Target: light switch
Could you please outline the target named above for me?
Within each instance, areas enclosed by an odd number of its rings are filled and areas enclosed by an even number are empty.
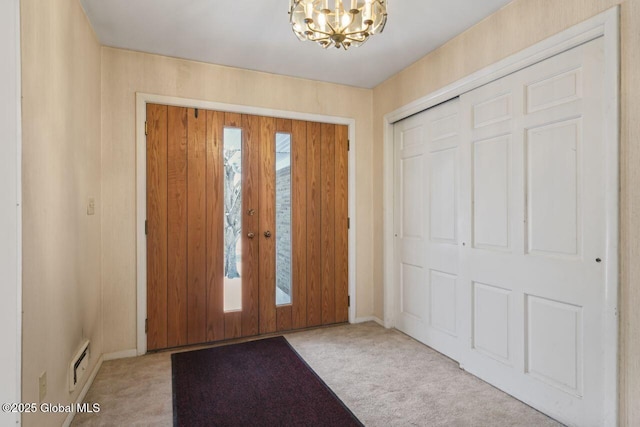
[[[89,198],[87,208],[87,215],[95,215],[95,199],[93,198]]]
[[[42,403],[47,393],[47,374],[45,370],[40,376],[38,380],[39,388],[39,399],[40,403]]]

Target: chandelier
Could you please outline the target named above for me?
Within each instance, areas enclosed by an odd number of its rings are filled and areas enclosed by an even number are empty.
[[[301,40],[307,40],[316,42],[324,48],[332,46],[347,49],[352,46],[359,46],[366,42],[370,36],[382,32],[385,26],[387,18],[387,0],[331,0],[333,8],[329,8],[330,0],[290,0],[289,12],[291,25],[295,34]]]

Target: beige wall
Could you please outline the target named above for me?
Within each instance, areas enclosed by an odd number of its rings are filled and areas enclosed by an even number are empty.
[[[37,377],[46,369],[49,383],[46,402],[71,402],[77,395],[66,392],[68,362],[84,336],[91,339],[94,355],[132,349],[136,346],[135,134],[135,91],[284,110],[351,117],[356,118],[357,242],[357,316],[383,316],[381,234],[373,231],[382,229],[382,158],[382,119],[383,115],[621,2],[622,79],[621,256],[621,423],[629,426],[640,425],[640,384],[640,310],[632,310],[640,304],[640,264],[631,262],[640,254],[640,191],[638,174],[640,125],[640,53],[640,0],[517,0],[371,91],[108,48],[100,48],[77,0],[22,0],[23,104],[23,310],[23,401],[38,401]],[[59,424],[65,415],[47,416],[24,416],[25,425]],[[96,197],[96,216],[85,215],[87,197]]]
[[[635,262],[640,252],[640,188],[637,184],[640,177],[637,166],[640,162],[640,121],[640,48],[640,0],[516,0],[475,26],[388,80],[374,89],[374,137],[373,170],[382,171],[383,116],[388,113],[512,54],[517,52],[615,5],[621,2],[621,38],[622,52],[621,74],[622,86],[621,109],[621,185],[621,237],[621,367],[620,378],[621,404],[620,419],[622,425],[640,426],[640,356],[640,292],[640,263]],[[374,241],[374,315],[383,319],[382,254],[382,239],[378,233]],[[374,195],[374,212],[382,212],[382,195],[378,191]],[[373,183],[374,188],[382,188],[382,175],[376,172]],[[379,214],[374,217],[373,229],[381,229],[383,217]]]
[[[100,47],[77,0],[21,0],[23,140],[23,344],[22,402],[39,402],[38,377],[42,372],[47,371],[48,389],[44,402],[65,403],[75,401],[83,384],[72,394],[68,391],[69,362],[84,338],[90,339],[92,348],[91,370],[102,352],[102,324],[100,270],[100,181],[101,173],[100,150]],[[24,426],[60,425],[67,414],[47,414],[23,415]],[[86,216],[86,205],[88,197],[95,197],[98,210],[95,216]]]
[[[105,353],[136,348],[136,218],[135,93],[140,92],[170,96],[291,111],[353,118],[356,122],[356,166],[357,316],[370,316],[373,310],[372,267],[373,252],[372,231],[373,212],[372,207],[372,91],[368,90],[195,62],[110,48],[102,48],[102,169],[103,178],[102,271],[105,343]]]

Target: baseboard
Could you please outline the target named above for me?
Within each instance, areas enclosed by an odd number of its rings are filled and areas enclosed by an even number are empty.
[[[82,403],[94,381],[100,369],[104,359],[103,355],[101,355],[98,360],[88,379],[85,384],[73,405],[77,408],[77,405]],[[63,424],[63,427],[69,427],[71,424],[75,416],[76,411],[71,411],[68,415]]]
[[[137,349],[130,349],[128,350],[124,350],[116,352],[108,353],[104,354],[103,357],[104,361],[106,361],[127,358],[134,357],[138,356]]]
[[[361,323],[369,322],[371,321],[375,322],[381,326],[385,327],[384,323],[382,320],[375,316],[369,316],[367,317],[359,317],[355,319],[354,324]]]

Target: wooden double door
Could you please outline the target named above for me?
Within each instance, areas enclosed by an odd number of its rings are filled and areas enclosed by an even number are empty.
[[[348,135],[346,126],[153,104],[147,104],[147,349],[153,350],[348,321]]]

